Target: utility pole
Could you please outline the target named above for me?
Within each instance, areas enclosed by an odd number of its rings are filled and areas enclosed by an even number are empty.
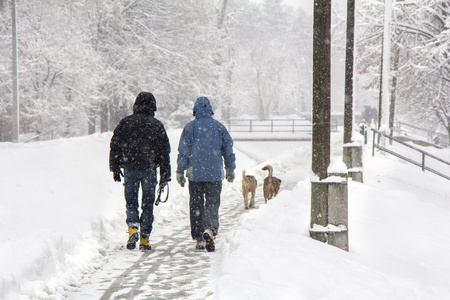
[[[327,176],[335,174],[328,174],[328,167],[330,163],[330,132],[331,104],[331,0],[314,0],[313,35],[313,85],[312,148],[312,170],[314,174],[311,180],[311,209],[310,236],[314,239],[342,249],[348,252],[348,213],[347,180],[346,174],[340,174],[336,176]]]
[[[16,4],[15,0],[11,0],[12,6],[12,51],[13,63],[12,67],[13,71],[13,102],[12,117],[13,121],[12,136],[12,142],[19,142],[19,101],[18,92],[19,94],[18,85],[18,77],[17,44],[17,33],[16,10]]]
[[[362,161],[362,145],[355,144],[353,140],[353,124],[354,120],[353,113],[353,88],[354,66],[354,45],[355,11],[355,0],[347,0],[347,17],[346,40],[346,54],[345,77],[345,88],[344,111],[344,115],[343,160],[348,169],[348,176],[352,178],[354,181],[363,182]]]
[[[398,45],[394,45],[393,48],[393,55],[394,53],[393,62],[393,68],[392,73],[393,73],[391,85],[390,96],[389,122],[390,134],[392,138],[394,134],[395,108],[396,101],[397,87],[397,82],[399,66],[400,58],[400,48]],[[392,140],[389,140],[390,145],[392,145]]]
[[[355,0],[347,0],[347,17],[346,40],[345,75],[345,83],[344,118],[344,138],[343,143],[347,144],[352,142],[353,122],[353,90],[354,48],[354,44],[355,6]]]
[[[312,172],[322,180],[327,178],[327,171],[330,161],[330,129],[331,107],[331,25],[331,0],[314,0],[314,14],[313,53],[313,91],[312,134]]]

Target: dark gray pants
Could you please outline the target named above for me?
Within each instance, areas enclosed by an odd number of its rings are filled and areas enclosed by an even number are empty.
[[[206,228],[210,228],[213,232],[214,235],[217,235],[219,228],[219,218],[220,196],[222,188],[222,181],[214,182],[197,182],[189,181],[190,205],[190,215],[191,235],[194,240],[202,240],[202,234]]]
[[[127,223],[128,227],[133,227],[140,228],[140,233],[150,235],[152,229],[152,225],[154,217],[153,212],[153,206],[155,199],[155,187],[157,183],[156,172],[153,170],[125,170],[124,177],[124,181],[126,205]],[[140,188],[142,188],[141,213],[139,216],[139,202],[138,197]]]

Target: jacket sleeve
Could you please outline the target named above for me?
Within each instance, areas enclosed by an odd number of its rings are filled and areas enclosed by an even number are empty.
[[[122,135],[123,126],[121,122],[119,124],[114,131],[110,144],[109,163],[110,171],[113,172],[119,171],[122,153],[123,142],[121,137]]]
[[[158,152],[158,155],[157,162],[160,168],[160,182],[166,182],[171,181],[171,172],[170,155],[171,149],[169,140],[167,134],[166,130],[165,130],[163,125],[161,123],[159,142],[160,148]]]
[[[222,155],[224,159],[225,167],[227,172],[231,172],[235,170],[236,166],[236,160],[235,155],[233,151],[233,141],[231,136],[225,127],[226,126],[222,126]]]
[[[181,135],[178,148],[177,167],[177,173],[185,173],[183,172],[187,169],[189,162],[189,158],[191,153],[193,140],[192,142],[192,134],[191,132],[192,130],[188,123],[183,130],[182,134]]]

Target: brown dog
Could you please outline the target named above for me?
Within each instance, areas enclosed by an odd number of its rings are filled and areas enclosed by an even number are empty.
[[[246,175],[245,170],[243,170],[242,175],[242,192],[244,199],[244,205],[245,209],[252,208],[256,207],[255,206],[255,196],[257,184],[257,181],[255,177],[250,175]],[[251,197],[250,204],[249,206],[248,199],[248,194],[251,193]]]
[[[277,178],[272,176],[273,172],[273,169],[271,165],[267,165],[261,170],[268,170],[269,172],[268,177],[264,178],[263,191],[264,195],[265,203],[269,200],[274,197],[278,194],[280,188],[281,180]]]

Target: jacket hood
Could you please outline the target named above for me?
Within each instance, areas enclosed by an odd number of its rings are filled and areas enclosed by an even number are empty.
[[[206,97],[199,97],[197,99],[193,109],[193,113],[196,118],[207,117],[211,116],[214,114],[209,99]]]
[[[133,108],[133,113],[136,114],[140,114],[153,115],[154,117],[154,113],[157,109],[156,106],[156,102],[155,98],[153,94],[148,92],[141,92],[136,98]]]

